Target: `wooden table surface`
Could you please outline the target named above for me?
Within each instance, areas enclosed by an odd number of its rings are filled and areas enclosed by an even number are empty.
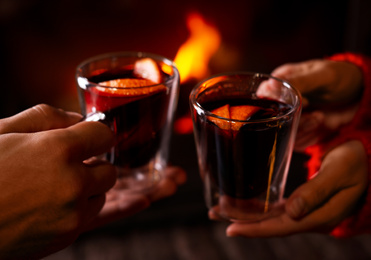
[[[45,258],[45,260],[73,260],[77,259],[100,260],[117,260],[121,259],[132,260],[236,260],[244,259],[271,260],[277,259],[288,260],[311,260],[315,259],[336,260],[353,260],[371,259],[371,234],[344,239],[337,239],[327,235],[308,233],[279,238],[229,238],[224,234],[227,223],[210,221],[207,217],[207,210],[204,203],[201,183],[198,172],[193,136],[189,135],[178,136],[174,134],[170,162],[183,167],[188,172],[188,180],[186,184],[180,187],[177,193],[171,197],[153,204],[146,210],[132,217],[115,222],[101,228],[82,235],[72,245],[61,251]],[[295,153],[289,175],[287,191],[289,193],[304,180],[300,174],[305,158]]]

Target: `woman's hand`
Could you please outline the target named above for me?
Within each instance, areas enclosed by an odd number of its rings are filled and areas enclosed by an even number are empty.
[[[298,129],[295,145],[295,151],[304,151],[306,147],[331,138],[339,128],[349,123],[353,118],[358,108],[357,102],[362,90],[362,74],[360,69],[353,64],[346,62],[342,62],[317,59],[298,63],[286,64],[279,67],[272,72],[272,75],[285,80],[300,91],[303,97],[303,110]]]
[[[320,169],[316,177],[297,188],[286,201],[285,209],[281,215],[256,223],[245,224],[239,223],[232,223],[227,230],[227,235],[232,236],[262,237],[281,236],[304,232],[329,232],[354,211],[367,187],[368,181],[368,172],[367,157],[363,145],[360,141],[353,140],[342,144],[329,151],[323,159]],[[362,88],[362,74],[359,68],[350,63],[325,60],[313,60],[305,62],[284,65],[273,71],[271,75],[285,80],[300,91],[303,97],[303,111],[299,125],[295,147],[296,150],[302,151],[308,146],[328,140],[343,126],[349,123],[353,118],[357,110],[357,104]],[[260,89],[262,95],[274,92],[275,88],[274,84],[267,82]],[[211,211],[210,217],[215,218]]]
[[[328,153],[323,161],[319,172],[317,176],[301,186],[290,196],[286,202],[285,210],[281,215],[255,223],[234,223],[229,225],[226,232],[228,236],[264,237],[281,236],[304,232],[329,232],[345,218],[349,216],[356,206],[366,189],[368,172],[367,157],[363,145],[358,141],[350,141],[337,147]],[[212,219],[216,217],[210,211],[210,216]]]
[[[150,206],[152,202],[171,196],[176,192],[178,186],[182,184],[186,181],[186,174],[184,170],[178,167],[171,166],[173,167],[167,167],[161,180],[154,188],[144,193],[138,193],[126,192],[125,190],[118,188],[117,189],[113,188],[107,193],[106,202],[103,208],[99,214],[88,228],[91,229],[122,218],[130,216],[141,211]]]
[[[276,68],[271,74],[276,77],[287,81],[300,91],[303,97],[303,106],[306,107],[309,105],[313,107],[336,107],[340,105],[343,106],[356,101],[362,90],[362,72],[356,65],[346,62],[342,62],[320,59],[316,59],[298,63],[293,63],[285,64]]]

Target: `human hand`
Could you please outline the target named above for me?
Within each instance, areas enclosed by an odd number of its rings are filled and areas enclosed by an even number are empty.
[[[346,105],[355,101],[361,93],[362,87],[362,72],[357,66],[351,63],[334,61],[322,59],[316,59],[302,62],[285,64],[276,68],[271,74],[276,77],[287,81],[301,92],[303,96],[303,106],[305,107],[309,105],[319,107]]]
[[[39,105],[12,117],[0,120],[0,164],[2,171],[0,175],[0,188],[1,192],[0,203],[1,210],[0,217],[0,259],[6,259],[39,258],[63,248],[74,241],[86,224],[98,214],[104,204],[105,194],[114,184],[116,177],[114,166],[98,160],[88,162],[85,160],[105,152],[113,145],[113,135],[108,127],[100,123],[94,122],[84,122],[78,123],[82,117],[75,113],[65,112],[46,105]]]
[[[273,76],[287,81],[301,92],[303,99],[303,110],[298,129],[295,145],[295,151],[303,151],[306,147],[331,138],[338,129],[352,120],[358,108],[357,100],[362,90],[362,75],[361,71],[358,67],[351,63],[317,59],[298,63],[285,64],[275,69],[272,73]],[[264,93],[275,91],[274,84],[264,84],[260,91]]]
[[[367,187],[367,157],[363,145],[358,141],[350,141],[335,148],[327,154],[322,163],[321,167],[317,176],[295,190],[286,202],[285,209],[282,214],[256,223],[231,223],[226,230],[227,236],[263,237],[284,236],[304,232],[329,232],[343,220],[350,215],[357,205],[357,203]],[[216,219],[216,215],[209,211],[210,219]]]
[[[176,192],[178,186],[182,184],[186,181],[186,174],[184,170],[178,167],[171,166],[165,169],[164,176],[158,184],[152,189],[146,192],[139,193],[128,192],[119,188],[113,188],[107,193],[105,205],[99,214],[89,226],[88,229],[92,229],[122,218],[130,216],[149,207],[152,202],[171,196]]]

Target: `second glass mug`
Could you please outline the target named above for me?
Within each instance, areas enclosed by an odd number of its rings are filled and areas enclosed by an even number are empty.
[[[84,61],[77,67],[76,76],[81,111],[88,121],[102,121],[112,129],[116,137],[116,145],[104,157],[117,167],[118,178],[116,187],[132,191],[141,191],[152,187],[159,182],[167,164],[168,152],[173,119],[179,94],[179,73],[173,61],[158,55],[140,52],[120,52],[100,55]],[[144,86],[137,86],[120,89],[115,86],[107,86],[104,82],[120,79],[133,78],[133,67],[136,62],[144,59],[154,61],[161,75],[161,80]]]
[[[231,221],[240,222],[256,222],[280,213],[283,205],[283,195],[295,137],[301,110],[301,97],[299,92],[286,82],[265,74],[242,72],[214,76],[199,83],[192,91],[190,95],[190,105],[193,122],[200,174],[204,185],[204,193],[207,206],[217,217]]]

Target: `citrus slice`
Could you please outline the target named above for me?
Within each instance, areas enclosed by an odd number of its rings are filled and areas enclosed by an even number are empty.
[[[260,109],[259,107],[247,105],[235,106],[231,106],[228,104],[211,111],[214,114],[227,119],[238,120],[247,120],[255,113]],[[210,120],[214,123],[220,128],[226,130],[232,129],[233,130],[237,131],[245,124],[242,122],[238,122],[225,120],[217,118],[210,117]]]
[[[231,106],[230,109],[230,117],[231,119],[240,120],[247,120],[255,113],[259,110],[259,107],[247,105],[242,105],[240,106]],[[234,130],[239,130],[241,126],[242,127],[244,123],[242,122],[238,122],[232,121],[231,124],[231,128]]]
[[[158,93],[167,93],[167,87],[162,82],[162,75],[159,67],[155,61],[149,58],[145,58],[139,60],[130,67],[133,69],[133,78],[120,78],[101,82],[96,86],[90,87],[90,94],[92,97],[94,104],[94,110],[103,111],[109,110],[122,105],[139,100]]]
[[[133,73],[136,78],[127,78],[117,79],[106,81],[99,83],[100,85],[106,87],[95,87],[100,92],[102,92],[111,96],[135,96],[151,94],[167,88],[163,85],[160,85],[161,81],[161,75],[160,68],[154,60],[150,58],[143,58],[135,62],[134,66]]]
[[[161,84],[157,85],[153,82],[151,80],[145,79],[127,78],[122,79],[118,79],[106,81],[100,83],[101,86],[96,87],[97,90],[111,96],[136,96],[152,94],[166,89],[166,87]]]
[[[146,79],[124,78],[126,79],[118,79],[102,82],[97,86],[91,88],[90,93],[91,96],[94,101],[92,101],[95,105],[95,110],[99,111],[103,111],[110,110],[116,107],[142,99],[146,98],[153,95],[167,92],[166,86],[162,84],[155,84],[151,81]]]
[[[229,119],[230,117],[230,113],[229,104],[223,106],[213,110],[211,112],[216,115],[221,117]],[[227,120],[217,118],[213,117],[208,118],[220,128],[225,130],[229,130],[230,128],[230,122]]]
[[[134,75],[140,78],[147,79],[157,84],[161,82],[161,73],[158,65],[153,59],[149,58],[144,58],[135,62],[134,67]]]
[[[260,109],[259,107],[247,105],[243,105],[239,106],[231,106],[230,109],[230,117],[231,119],[242,120],[246,120],[252,116],[252,115]]]

